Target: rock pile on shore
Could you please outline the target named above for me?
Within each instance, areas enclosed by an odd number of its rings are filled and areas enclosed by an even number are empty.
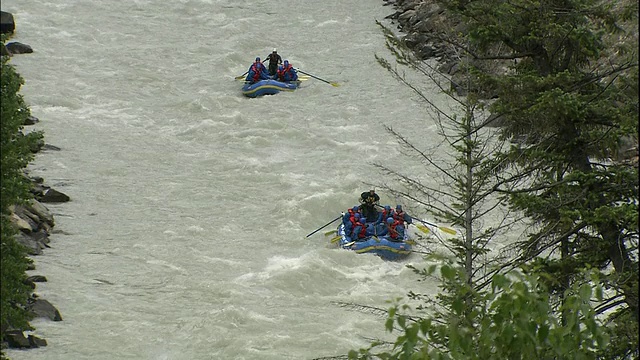
[[[25,204],[18,204],[11,206],[10,220],[19,232],[15,238],[18,243],[24,246],[29,256],[38,256],[43,254],[43,250],[50,247],[50,241],[49,237],[55,224],[54,216],[44,204],[65,202],[70,200],[69,196],[44,184],[44,179],[40,177],[31,177],[26,170],[23,175],[31,182],[31,191],[34,198]],[[34,291],[25,306],[34,317],[43,317],[55,321],[61,321],[62,317],[59,311],[50,303],[35,293],[36,283],[48,281],[44,275],[31,275],[26,277],[25,284],[31,287]],[[47,341],[30,334],[26,335],[21,329],[9,329],[4,329],[5,336],[1,341],[2,348],[34,348],[48,345]],[[2,47],[3,55],[9,55],[33,52],[29,45],[14,42]],[[15,27],[12,14],[2,12],[2,33],[12,33]],[[37,153],[42,150],[61,150],[56,147],[42,142],[32,151]],[[36,117],[29,116],[23,125],[28,126],[40,122]],[[36,270],[35,264],[31,264],[28,270]]]
[[[442,33],[441,29],[445,27],[456,26],[456,24],[451,24],[448,19],[444,15],[444,10],[436,3],[430,0],[384,0],[384,6],[393,6],[395,12],[385,17],[397,24],[397,29],[405,35],[401,38],[407,46],[413,51],[417,58],[424,60],[435,58],[443,62],[449,62],[453,57],[452,48],[442,41],[441,37]]]
[[[69,196],[54,189],[44,184],[44,180],[40,177],[30,177],[26,171],[23,175],[28,178],[32,185],[31,193],[35,196],[27,204],[12,205],[10,217],[11,222],[17,229],[16,241],[25,247],[30,256],[42,255],[44,249],[49,248],[50,241],[49,237],[55,224],[54,216],[44,204],[65,202],[70,200]],[[22,330],[16,329],[8,329],[2,342],[3,347],[16,348],[33,348],[47,345],[46,341],[33,335],[26,336]],[[62,317],[59,311],[50,303],[46,300],[41,298],[34,292],[28,302],[27,309],[36,317],[43,317],[55,321],[61,321]],[[25,283],[35,291],[36,283],[48,281],[44,275],[31,275],[26,278]],[[38,118],[30,117],[24,125],[31,125],[38,122]],[[37,151],[44,149],[58,149],[43,143]],[[27,270],[36,270],[34,264]]]
[[[42,255],[44,249],[49,248],[50,241],[49,237],[55,224],[53,213],[43,204],[65,202],[70,200],[68,196],[44,184],[44,180],[40,177],[30,177],[26,171],[23,175],[28,178],[32,185],[31,191],[35,197],[28,202],[29,203],[11,206],[11,223],[19,230],[15,240],[24,246],[30,256]],[[19,348],[32,348],[48,345],[45,340],[32,335],[25,336],[21,330],[13,329],[8,329],[2,347]],[[27,305],[28,310],[36,317],[43,317],[55,321],[63,321],[60,312],[49,301],[42,299],[34,291]],[[46,282],[47,278],[42,275],[30,275],[24,282],[35,291],[37,282]],[[24,125],[30,125],[39,121],[31,116]],[[57,149],[44,144],[39,149]],[[28,270],[35,270],[33,263]]]

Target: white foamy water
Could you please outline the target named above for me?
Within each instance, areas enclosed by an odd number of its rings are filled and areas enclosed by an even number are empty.
[[[375,61],[374,53],[388,57],[383,36],[376,23],[394,10],[378,1],[335,0],[319,1],[278,1],[184,0],[176,1],[4,0],[2,9],[14,14],[18,29],[12,40],[32,45],[34,53],[14,56],[12,62],[27,82],[21,91],[39,122],[34,128],[45,131],[46,142],[63,150],[41,152],[31,167],[33,174],[44,177],[47,184],[71,196],[72,202],[47,206],[54,212],[58,234],[51,235],[52,247],[35,259],[38,274],[46,275],[48,282],[38,284],[36,292],[58,307],[65,321],[34,320],[35,334],[48,340],[48,347],[25,351],[6,351],[12,359],[303,359],[344,354],[368,343],[366,338],[385,336],[383,319],[336,306],[334,300],[387,308],[385,300],[404,295],[410,289],[435,292],[435,286],[417,282],[405,264],[423,261],[417,254],[399,263],[330,248],[322,230],[309,238],[304,237],[356,203],[365,181],[382,182],[373,162],[402,165],[401,149],[382,127],[387,124],[419,141],[434,141],[435,127],[418,99]],[[274,47],[297,68],[341,85],[337,88],[316,79],[306,80],[298,91],[254,99],[244,98],[234,77],[245,72],[255,56],[265,57]],[[419,166],[405,169],[420,177],[428,177]],[[383,193],[381,203],[396,203]],[[445,101],[434,92],[434,101]]]

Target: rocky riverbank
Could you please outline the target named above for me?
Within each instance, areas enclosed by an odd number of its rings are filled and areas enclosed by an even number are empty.
[[[392,6],[396,11],[384,18],[390,20],[397,25],[397,29],[404,35],[402,38],[407,47],[410,48],[418,59],[426,60],[435,58],[441,62],[446,63],[454,59],[454,54],[451,47],[446,44],[442,39],[443,28],[456,28],[459,24],[452,23],[451,19],[447,18],[444,11],[439,4],[431,0],[384,0],[384,6]]]
[[[475,89],[474,81],[469,81],[469,74],[462,70],[461,62],[470,62],[475,66],[491,73],[506,73],[512,60],[479,61],[468,58],[455,44],[461,44],[466,41],[461,37],[457,37],[452,34],[463,34],[467,32],[467,26],[461,21],[449,13],[435,0],[384,0],[384,5],[393,7],[396,11],[384,18],[392,21],[396,26],[402,41],[418,60],[430,60],[435,59],[439,65],[437,70],[443,74],[449,75],[451,89],[459,96],[466,96],[469,91],[473,91],[484,99],[491,99],[497,95],[490,89]],[[493,126],[499,126],[498,121],[492,121]]]
[[[69,196],[46,185],[43,178],[29,176],[28,171],[23,174],[32,184],[31,191],[34,197],[28,203],[11,206],[10,222],[17,228],[18,232],[15,238],[17,242],[24,246],[29,256],[33,259],[37,256],[43,255],[51,242],[49,238],[55,225],[54,217],[51,211],[46,207],[45,203],[59,203],[69,201]],[[40,297],[36,291],[37,283],[47,281],[46,276],[38,275],[28,275],[24,282],[34,290],[25,308],[36,318],[40,317],[47,318],[53,321],[62,321],[62,317],[59,311],[48,301]],[[2,341],[2,348],[33,348],[47,345],[47,341],[32,335],[25,335],[21,329],[6,329],[5,337]],[[59,148],[42,143],[38,149],[34,149],[35,152],[57,150]],[[38,118],[30,117],[25,125],[31,125],[38,122]],[[33,271],[37,269],[33,262],[28,270]]]
[[[54,189],[44,183],[44,179],[40,177],[30,176],[26,170],[23,174],[31,184],[32,199],[24,204],[17,204],[10,207],[10,222],[18,231],[15,238],[18,243],[24,246],[28,255],[32,260],[37,256],[43,255],[51,242],[49,237],[52,233],[55,223],[54,216],[45,204],[66,202],[70,200],[69,196]],[[62,321],[62,317],[59,311],[48,301],[37,294],[37,283],[47,281],[46,276],[38,274],[34,275],[27,274],[24,281],[33,291],[25,307],[35,318],[42,317],[55,321]],[[48,345],[45,340],[30,334],[26,335],[22,329],[3,328],[4,337],[1,344],[1,348],[34,348]],[[12,42],[2,46],[2,55],[9,56],[34,52],[30,46],[16,42]],[[2,12],[2,33],[11,34],[15,28],[12,14]],[[32,151],[36,153],[43,151],[55,151],[61,149],[41,142]],[[30,126],[40,121],[36,117],[30,116],[25,121],[24,126]],[[27,270],[31,272],[37,270],[33,261]]]

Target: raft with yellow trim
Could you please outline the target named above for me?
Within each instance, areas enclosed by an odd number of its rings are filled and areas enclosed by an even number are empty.
[[[283,82],[271,79],[266,80],[262,80],[252,84],[246,82],[242,89],[242,94],[248,97],[253,98],[265,95],[271,95],[279,93],[281,91],[293,91],[298,88],[301,82],[299,80],[295,81],[287,82]]]
[[[405,237],[401,240],[395,240],[386,235],[384,236],[369,236],[355,241],[346,234],[345,235],[344,224],[341,224],[338,228],[337,235],[340,236],[339,245],[341,248],[354,251],[357,253],[372,253],[386,260],[398,260],[406,257],[411,254],[412,249],[411,242],[407,231],[405,231]]]

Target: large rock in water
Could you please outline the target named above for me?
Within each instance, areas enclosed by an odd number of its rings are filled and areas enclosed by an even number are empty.
[[[26,308],[36,317],[44,317],[48,318],[53,321],[62,321],[62,318],[57,308],[54,307],[48,300],[41,299],[30,300],[30,304]]]
[[[10,42],[5,45],[6,49],[12,54],[18,54],[33,53],[33,49],[29,45],[18,42]]]
[[[15,28],[15,24],[14,19],[12,14],[4,11],[0,11],[0,33],[4,34],[8,33],[10,34],[14,32]]]

